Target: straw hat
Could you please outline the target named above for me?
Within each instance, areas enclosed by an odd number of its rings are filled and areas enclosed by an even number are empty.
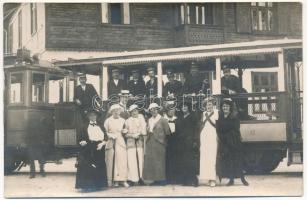
[[[148,110],[152,110],[150,109],[156,108],[160,109],[160,106],[156,103],[151,103],[149,106]]]
[[[110,113],[115,110],[118,109],[123,109],[122,106],[121,106],[118,104],[113,104],[109,109],[109,113]]]
[[[135,104],[134,104],[130,106],[128,110],[130,112],[131,112],[136,109],[138,109],[138,106]]]

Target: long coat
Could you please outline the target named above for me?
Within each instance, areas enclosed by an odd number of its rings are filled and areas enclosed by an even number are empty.
[[[128,89],[130,93],[134,96],[138,95],[143,96],[146,94],[146,88],[145,83],[144,81],[139,79],[139,80],[136,81],[132,80],[128,82]]]
[[[144,180],[157,181],[162,181],[166,180],[166,136],[170,134],[170,131],[169,126],[167,120],[162,117],[161,118],[155,125],[152,132],[149,132],[147,137],[144,161],[143,178]]]
[[[197,119],[193,113],[192,113],[185,117],[181,116],[176,122],[177,142],[177,147],[178,145],[177,151],[178,155],[180,155],[179,159],[178,168],[178,173],[177,177],[178,177],[180,183],[187,184],[191,184],[195,183],[196,177],[198,173],[198,162],[199,152],[197,144],[199,140],[198,127],[197,125],[198,123]]]
[[[89,123],[87,123],[84,127],[82,134],[79,136],[78,141],[85,141],[88,143],[84,146],[80,146],[80,150],[79,154],[77,158],[77,168],[75,188],[79,189],[99,189],[103,187],[107,187],[107,176],[105,160],[105,146],[103,146],[101,150],[97,150],[97,146],[101,141],[90,141],[87,130]],[[105,131],[103,131],[104,137],[104,141],[109,140]],[[100,129],[103,130],[103,128],[99,125]]]
[[[219,147],[218,153],[217,168],[217,173],[220,178],[226,177],[227,178],[240,178],[243,174],[243,152],[240,131],[240,122],[238,118],[230,115],[226,118],[222,115],[220,115],[218,120],[216,121],[216,125],[218,137],[220,142]]]
[[[78,99],[81,103],[81,104],[79,107],[83,116],[86,114],[83,112],[92,109],[93,107],[92,105],[93,97],[98,96],[97,92],[92,84],[86,84],[85,90],[82,89],[81,85],[80,85],[75,88],[74,99],[74,100]]]

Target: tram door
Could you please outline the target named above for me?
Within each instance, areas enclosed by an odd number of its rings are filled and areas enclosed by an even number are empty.
[[[303,162],[303,137],[302,132],[303,132],[302,128],[303,120],[303,82],[302,78],[303,78],[302,62],[297,62],[295,61],[288,64],[288,83],[290,106],[291,112],[290,125],[291,129],[290,136],[290,145],[288,153],[288,164],[298,164]]]

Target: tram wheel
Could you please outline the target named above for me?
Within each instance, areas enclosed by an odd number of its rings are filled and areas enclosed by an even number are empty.
[[[271,172],[275,169],[276,169],[280,162],[282,161],[283,155],[281,151],[257,151],[253,152],[249,152],[245,155],[244,164],[245,171],[249,174],[267,174]]]

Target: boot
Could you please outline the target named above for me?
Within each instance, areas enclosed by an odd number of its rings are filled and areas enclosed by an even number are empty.
[[[234,185],[234,179],[232,177],[227,184],[227,186],[231,186]]]
[[[249,186],[249,184],[246,180],[244,176],[241,176],[241,180],[244,186]]]
[[[35,178],[35,173],[30,173],[30,177],[28,178],[32,179]]]

